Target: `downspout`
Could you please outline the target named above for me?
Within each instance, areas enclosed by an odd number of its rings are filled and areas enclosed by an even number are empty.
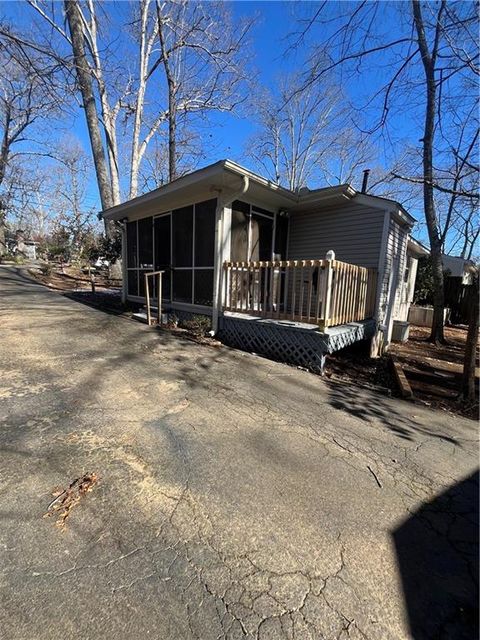
[[[218,322],[222,297],[221,294],[221,271],[223,267],[223,251],[224,219],[223,212],[224,208],[246,193],[249,187],[249,176],[243,176],[243,182],[242,186],[238,191],[223,197],[219,194],[217,202],[215,217],[215,245],[214,268],[214,296],[212,312],[212,328],[209,333],[211,337],[215,336],[218,330]]]

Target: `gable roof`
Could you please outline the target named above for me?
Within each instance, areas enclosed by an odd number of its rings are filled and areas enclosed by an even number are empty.
[[[178,208],[199,199],[208,199],[224,194],[234,193],[240,185],[239,180],[248,178],[248,194],[265,207],[282,208],[290,211],[300,210],[317,205],[338,204],[355,198],[359,202],[377,208],[395,211],[399,216],[401,221],[410,226],[416,221],[398,202],[384,198],[358,192],[349,184],[330,186],[312,190],[304,188],[297,192],[291,191],[255,173],[228,159],[224,159],[180,177],[147,193],[103,211],[98,217],[110,220],[121,220],[132,215],[137,218]]]

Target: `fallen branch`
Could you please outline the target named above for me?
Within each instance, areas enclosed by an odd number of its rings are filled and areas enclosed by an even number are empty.
[[[79,478],[75,479],[65,490],[57,490],[53,492],[54,499],[48,504],[47,510],[43,516],[45,518],[55,515],[59,516],[56,522],[57,527],[65,527],[65,522],[71,510],[87,492],[91,491],[98,480],[98,476],[94,473],[88,473]]]
[[[381,487],[382,489],[382,485],[379,480],[377,476],[374,471],[373,471],[369,465],[367,465],[367,468],[373,476],[376,482],[380,489]]]

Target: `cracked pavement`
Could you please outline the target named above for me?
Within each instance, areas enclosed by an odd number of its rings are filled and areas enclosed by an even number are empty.
[[[0,636],[1,640],[111,639],[326,639],[471,638],[474,632],[477,582],[475,520],[478,492],[478,436],[476,423],[346,385],[326,381],[309,373],[224,347],[205,347],[77,303],[31,282],[21,269],[0,267],[0,316],[2,336],[0,352]],[[89,471],[99,475],[98,484],[72,509],[63,531],[43,517],[55,486],[64,486]]]

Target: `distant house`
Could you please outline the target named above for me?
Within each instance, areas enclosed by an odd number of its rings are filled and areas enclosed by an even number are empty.
[[[398,202],[358,192],[348,184],[295,193],[279,186],[229,160],[223,160],[178,179],[155,190],[103,212],[103,218],[123,223],[123,252],[124,298],[136,302],[144,301],[146,274],[162,270],[162,309],[179,315],[203,314],[212,317],[212,331],[226,342],[245,349],[310,366],[315,362],[321,368],[325,354],[362,339],[373,338],[373,345],[390,343],[394,320],[406,318],[415,282],[416,262],[423,249],[410,238],[414,219]],[[153,300],[157,298],[155,279],[148,276]]]
[[[17,254],[22,256],[31,260],[36,260],[36,248],[38,243],[28,238],[26,232],[21,229],[17,229],[14,233],[8,232],[6,234],[6,243],[10,252],[13,254]]]
[[[472,284],[474,275],[476,271],[476,267],[473,261],[460,257],[442,254],[442,262],[445,275],[456,278],[461,278],[461,284],[466,285]]]

